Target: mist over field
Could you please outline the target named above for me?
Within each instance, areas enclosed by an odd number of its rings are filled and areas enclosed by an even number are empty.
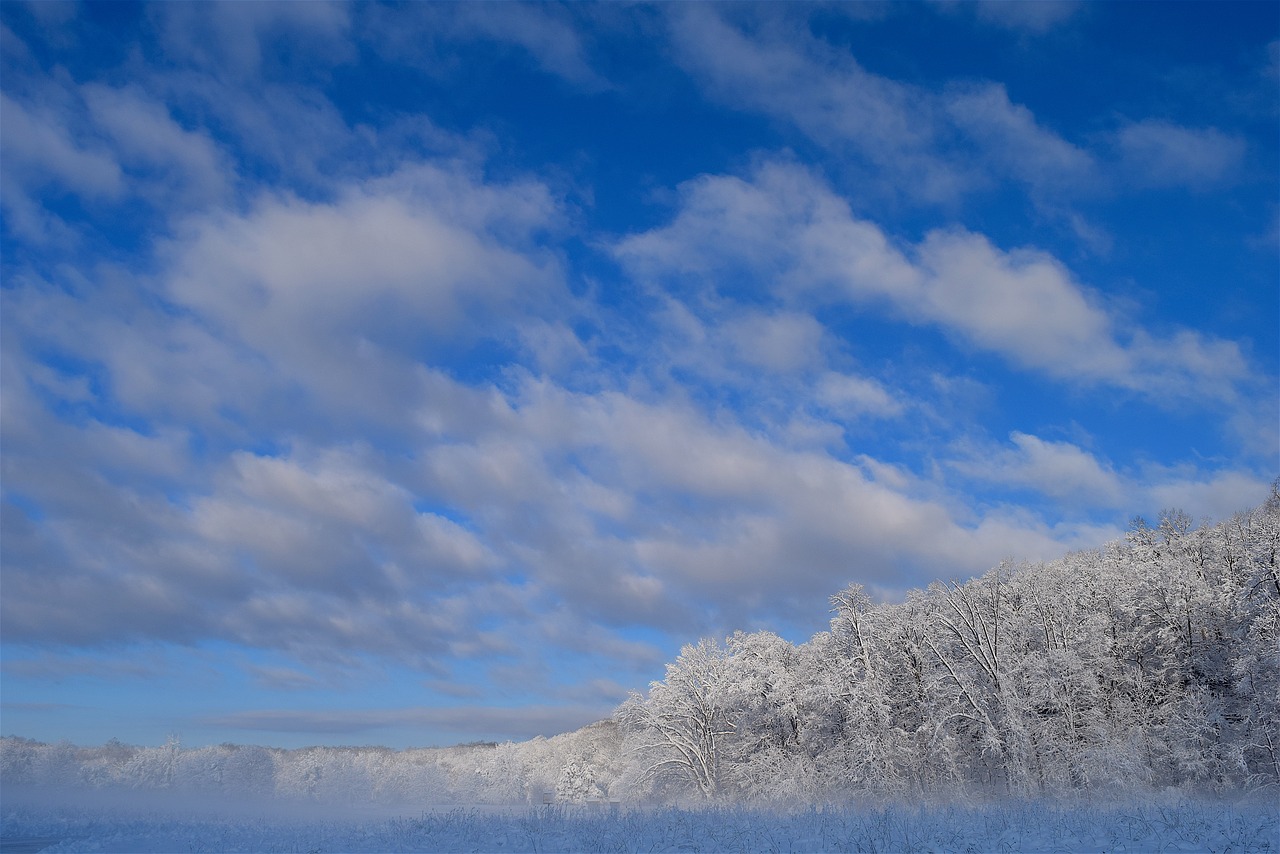
[[[426,812],[407,818],[354,821],[340,819],[208,821],[188,815],[176,818],[152,813],[144,819],[80,810],[21,823],[31,845],[43,845],[46,852],[81,851],[143,852],[184,850],[288,852],[336,850],[358,852],[581,851],[870,851],[925,852],[958,850],[1091,852],[1116,850],[1197,852],[1276,850],[1276,819],[1268,806],[1172,802],[1068,807],[1035,803],[1012,803],[981,807],[878,806],[860,809],[813,808],[783,814],[735,807],[632,810],[606,815],[560,807],[542,807],[521,814],[477,809]]]

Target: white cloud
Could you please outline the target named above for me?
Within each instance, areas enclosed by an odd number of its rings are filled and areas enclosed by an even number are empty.
[[[553,544],[542,557],[540,577],[557,587],[563,597],[595,613],[630,619],[643,612],[652,621],[647,603],[667,615],[682,602],[715,602],[718,613],[746,615],[773,603],[798,602],[842,584],[854,554],[860,575],[888,584],[906,584],[938,559],[973,573],[1001,556],[998,551],[968,543],[972,534],[952,520],[942,505],[915,498],[863,476],[860,469],[817,453],[786,450],[767,437],[751,435],[732,424],[718,425],[688,408],[669,403],[643,403],[621,394],[574,395],[540,384],[519,410],[519,417],[551,431],[538,439],[542,448],[559,439],[586,468],[584,473],[607,487],[628,491],[631,513],[621,520],[629,542],[615,557],[612,584],[602,587],[565,568],[581,565],[577,559],[552,550],[589,551],[591,539],[609,536],[604,530],[575,527],[572,538],[545,537]],[[660,598],[643,604],[632,601],[634,591],[620,579],[628,571],[651,579],[650,590]],[[544,492],[523,478],[519,484],[492,483],[487,493],[533,494],[533,504],[542,508]],[[563,529],[582,510],[552,499],[544,524]],[[1052,541],[1041,532],[1028,531],[1019,543],[1036,545],[1036,555],[1052,551]],[[459,483],[483,483],[473,472],[454,472]],[[968,556],[958,564],[944,554],[956,547]],[[492,449],[486,447],[472,465],[492,459]],[[550,465],[540,476],[554,477],[557,469]],[[598,603],[583,601],[582,596],[601,597]],[[499,469],[509,471],[509,460],[500,461]],[[671,507],[683,508],[673,519]]]
[[[855,153],[869,166],[859,183],[865,190],[875,185],[881,193],[902,194],[930,203],[950,202],[991,183],[993,178],[1010,177],[1039,193],[1077,193],[1098,183],[1092,156],[1039,123],[1028,107],[1010,102],[1003,84],[960,85],[938,92],[869,72],[845,51],[830,46],[801,29],[771,19],[752,33],[733,24],[715,6],[685,6],[671,16],[671,36],[678,60],[717,98],[738,108],[759,112],[790,124],[815,141],[843,155]],[[1046,6],[1045,13],[1020,16],[1025,25],[1058,20],[1048,9],[1066,9],[1065,5],[1008,3],[1000,6]]]
[[[1225,470],[1214,472],[1201,472],[1188,467],[1177,467],[1170,469],[1155,468],[1145,473],[1148,482],[1142,502],[1152,514],[1167,509],[1181,510],[1197,521],[1204,519],[1223,521],[1238,512],[1253,508],[1265,501],[1269,493],[1269,482],[1254,473],[1237,470]]]
[[[1120,155],[1120,167],[1126,180],[1140,186],[1157,187],[1185,187],[1199,191],[1212,189],[1235,178],[1243,162],[1246,149],[1244,140],[1213,128],[1191,128],[1160,120],[1150,119],[1125,125],[1117,133],[1116,142]]]
[[[824,333],[822,326],[809,315],[790,312],[770,315],[760,312],[750,312],[727,321],[722,330],[739,362],[750,367],[761,368],[776,372],[792,372],[820,363],[821,357],[819,346]]]
[[[1037,251],[1004,251],[970,232],[934,232],[916,245],[899,245],[803,168],[766,161],[748,178],[704,176],[685,186],[672,224],[619,241],[616,254],[643,284],[651,315],[623,319],[569,296],[556,258],[540,244],[562,217],[548,189],[534,181],[486,183],[464,164],[436,162],[345,185],[326,200],[264,194],[243,210],[196,216],[160,248],[155,276],[136,278],[106,267],[56,285],[28,279],[5,292],[5,488],[30,495],[52,521],[6,513],[5,631],[16,637],[100,644],[145,637],[188,642],[211,637],[281,653],[302,666],[332,658],[342,668],[379,656],[441,675],[462,658],[500,654],[520,663],[522,637],[573,650],[585,638],[618,668],[650,667],[654,649],[625,640],[622,629],[638,623],[689,635],[783,616],[811,620],[814,603],[854,577],[889,592],[942,575],[977,574],[1006,556],[1045,557],[1089,540],[1081,526],[970,510],[939,486],[822,433],[831,421],[896,417],[927,405],[857,368],[819,318],[821,307],[846,303],[879,308],[1055,377],[1131,383],[1153,364],[1180,382],[1233,381],[1232,345],[1190,334],[1117,336],[1117,323],[1057,261]],[[597,343],[571,332],[579,311],[634,363],[624,374],[595,364],[582,387],[508,366],[499,385],[457,378],[431,363],[434,346],[555,328],[571,365],[590,361]],[[1025,481],[1047,479],[1063,500],[1113,501],[1108,469],[1070,447],[1019,434],[1010,457]],[[59,424],[40,395],[124,409],[156,429]],[[28,370],[29,352],[58,352],[94,365],[108,382],[86,383],[65,372]],[[798,439],[797,419],[806,420],[823,442]],[[721,405],[719,395],[741,392],[749,404]],[[277,447],[249,451],[265,437]]]
[[[1084,7],[1080,0],[979,0],[971,6],[979,19],[1008,29],[1035,34],[1043,34],[1073,17]]]
[[[414,507],[416,496],[388,477],[389,460],[365,448],[310,448],[298,442],[288,455],[218,454],[219,438],[204,453],[192,453],[189,434],[164,427],[144,433],[87,419],[78,425],[56,419],[23,378],[24,356],[8,352],[4,361],[3,414],[5,491],[40,509],[36,517],[8,505],[3,516],[5,551],[3,616],[7,639],[64,644],[116,644],[138,639],[184,642],[215,637],[252,647],[282,650],[303,659],[355,661],[368,654],[412,662],[430,672],[438,667],[431,659],[473,637],[475,626],[500,599],[485,587],[501,560],[477,534],[450,518]],[[442,598],[452,590],[474,590],[476,598],[450,612],[441,611]],[[7,327],[6,346],[27,329]]]
[[[881,384],[873,379],[830,372],[822,377],[817,386],[817,399],[837,415],[848,417],[864,414],[886,417],[898,416],[903,410],[903,405]]]
[[[951,466],[971,477],[989,482],[1013,485],[1082,506],[1123,507],[1131,497],[1131,488],[1111,466],[1100,461],[1091,453],[1069,442],[1051,441],[1032,435],[1015,431],[1009,437],[1012,445],[993,449],[951,462]]]
[[[188,115],[200,115],[230,141],[243,168],[260,182],[259,187],[289,186],[310,197],[329,197],[350,180],[394,171],[401,159],[387,155],[392,148],[425,146],[431,150],[459,147],[448,136],[435,130],[427,120],[409,121],[376,130],[362,126],[350,127],[338,109],[323,95],[302,85],[257,78],[251,87],[237,78],[230,80],[197,71],[153,75],[144,81],[152,95]]]
[[[811,314],[784,309],[747,306],[709,294],[693,294],[687,302],[669,296],[659,297],[660,309],[655,313],[642,365],[663,380],[661,384],[701,382],[709,389],[752,389],[754,401],[762,407],[787,395],[784,389],[806,383],[808,376],[826,364],[828,339],[825,329]],[[645,324],[648,319],[632,318]],[[682,379],[671,378],[677,372]]]
[[[58,352],[86,364],[100,365],[110,380],[111,401],[136,412],[201,427],[224,421],[228,409],[256,408],[264,419],[270,418],[269,376],[265,376],[263,364],[246,356],[242,350],[214,335],[202,321],[164,311],[149,278],[102,265],[86,277],[69,275],[66,281],[52,282],[24,279],[6,293],[4,319],[16,342],[47,352]]]
[[[472,33],[498,41],[516,45],[527,51],[545,70],[589,91],[599,91],[610,86],[591,66],[587,59],[581,32],[555,13],[564,11],[553,6],[512,4],[496,7],[478,3],[443,7],[450,15],[454,31],[460,35]]]
[[[962,455],[947,462],[948,467],[974,480],[1017,487],[1050,497],[1064,507],[1107,509],[1131,515],[1136,512],[1153,515],[1165,509],[1180,509],[1196,519],[1224,520],[1233,514],[1258,505],[1267,496],[1267,481],[1244,469],[1199,469],[1193,466],[1169,467],[1147,464],[1120,468],[1071,442],[1050,440],[1017,431],[1010,434],[1008,445],[962,448]],[[1108,538],[1100,535],[1094,542]]]
[[[729,176],[704,176],[682,185],[679,209],[670,225],[622,239],[614,251],[636,276],[675,288],[690,280],[713,293],[719,282],[732,283],[740,294],[767,288],[778,299],[800,306],[846,302],[881,308],[912,323],[936,326],[964,345],[999,354],[1013,364],[1073,384],[1108,384],[1163,401],[1199,399],[1238,401],[1235,388],[1250,377],[1238,344],[1182,329],[1160,338],[1110,312],[1097,294],[1074,280],[1069,270],[1050,254],[1032,249],[1001,250],[982,235],[958,229],[933,230],[916,246],[896,246],[875,223],[855,218],[846,203],[823,182],[799,166],[765,162],[747,180]]]
[[[60,194],[80,196],[88,201],[115,200],[126,191],[121,165],[101,143],[83,144],[66,125],[69,119],[50,108],[29,107],[5,93],[0,93],[0,110],[5,118],[0,124],[0,146],[5,154],[0,160],[0,199],[9,227],[19,236],[36,244],[73,242],[77,237],[60,219],[46,210],[44,200],[36,197],[39,191],[52,186]]]
[[[4,116],[2,141],[4,152],[6,183],[13,181],[24,187],[42,179],[55,182],[65,192],[80,194],[88,198],[102,197],[115,198],[123,191],[121,168],[113,156],[100,145],[89,148],[80,146],[67,124],[71,117],[58,115],[53,109],[27,106],[1,92],[0,103]]]
[[[220,201],[226,196],[235,177],[234,167],[206,133],[185,130],[175,121],[165,106],[147,96],[136,87],[118,89],[96,84],[86,84],[81,90],[89,115],[97,127],[115,143],[122,159],[160,170],[155,191],[169,196],[179,188],[185,190],[189,203],[204,203]]]
[[[1007,171],[1012,177],[1038,192],[1074,189],[1097,182],[1092,156],[1041,125],[1027,107],[1012,103],[1003,84],[989,84],[955,87],[944,96],[946,113],[954,124],[979,145],[993,172]],[[1012,6],[1039,5],[1028,3],[1008,3]]]
[[[256,564],[258,571],[278,579],[295,591],[413,598],[470,579],[483,579],[500,561],[474,534],[446,517],[413,510],[414,495],[371,470],[382,461],[370,455],[327,449],[310,458],[296,454],[288,458],[262,457],[239,452],[231,457],[212,494],[194,501],[189,523],[202,540],[223,550],[236,550]]]
[[[243,344],[268,360],[271,370],[331,402],[342,401],[357,413],[408,412],[402,404],[421,382],[413,363],[459,343],[511,334],[505,321],[542,314],[544,303],[560,294],[556,262],[534,244],[535,232],[555,223],[555,206],[543,187],[534,183],[492,188],[435,167],[406,168],[392,177],[348,188],[332,205],[277,197],[262,198],[246,215],[224,215],[196,220],[165,249],[172,268],[167,284],[169,299],[203,314],[231,344]]]
[[[94,83],[77,85],[66,79],[57,78],[35,85],[25,101],[0,93],[4,121],[0,129],[0,145],[5,153],[0,168],[0,200],[13,226],[23,237],[40,242],[70,242],[77,235],[49,209],[58,197],[77,197],[90,207],[102,208],[140,197],[172,217],[193,208],[224,200],[236,178],[234,166],[206,132],[184,130],[173,118],[167,107],[135,86],[117,89]]]
[[[354,46],[349,39],[351,7],[347,3],[322,1],[299,3],[283,0],[262,0],[252,3],[208,4],[163,4],[148,11],[157,18],[163,45],[170,58],[183,65],[193,65],[219,73],[246,78],[256,76],[264,64],[280,55],[277,40],[283,39],[314,61],[336,64],[354,56]]]
[[[954,198],[973,181],[962,167],[937,157],[938,136],[943,130],[936,102],[915,88],[866,71],[851,57],[840,54],[813,39],[784,28],[779,35],[748,34],[725,20],[714,7],[701,5],[681,6],[671,18],[671,37],[678,59],[714,96],[734,106],[757,111],[788,122],[823,145],[859,152],[874,167],[886,170],[895,179],[911,174],[910,192],[932,202]]]

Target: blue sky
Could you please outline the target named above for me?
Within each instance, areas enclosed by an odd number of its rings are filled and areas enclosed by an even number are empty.
[[[1217,520],[1262,501],[1280,468],[1277,444],[1279,23],[1273,3],[916,3],[896,5],[84,4],[1,5],[0,193],[2,518],[2,733],[50,740],[214,743],[423,745],[553,734],[607,715],[629,690],[643,689],[686,641],[765,628],[799,641],[825,626],[828,595],[855,581],[887,601],[938,578],[970,578],[1005,559],[1037,560],[1100,544],[1166,507]]]

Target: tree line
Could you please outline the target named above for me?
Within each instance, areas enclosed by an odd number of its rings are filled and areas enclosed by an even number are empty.
[[[1175,787],[1219,791],[1277,787],[1280,775],[1280,498],[1274,485],[1269,501],[1219,524],[1196,526],[1183,512],[1163,512],[1155,526],[1135,518],[1125,539],[1045,563],[1000,566],[969,582],[937,582],[897,603],[874,604],[858,584],[833,595],[830,628],[796,646],[769,632],[737,633],[722,643],[706,640],[687,646],[646,694],[634,694],[616,713],[625,739],[626,787],[658,796],[694,792],[708,799],[819,799],[845,794],[901,798],[975,794],[1035,796],[1104,789],[1139,791]]]

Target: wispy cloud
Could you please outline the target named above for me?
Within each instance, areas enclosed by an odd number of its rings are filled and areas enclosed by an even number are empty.
[[[518,46],[526,51],[545,70],[588,91],[599,91],[609,87],[609,83],[591,67],[581,31],[566,19],[573,7],[549,5],[513,5],[498,16],[481,7],[466,5],[439,7],[434,11],[447,15],[446,19],[459,35],[470,34]]]
[[[968,6],[979,20],[1012,30],[1032,34],[1042,34],[1069,21],[1081,11],[1085,5],[1077,0],[1038,0],[1034,2],[1007,2],[1003,0],[979,0],[972,4],[939,4],[947,8],[961,8]]]
[[[351,19],[349,3],[324,0],[302,4],[268,0],[249,4],[161,4],[148,10],[160,33],[162,47],[169,58],[183,64],[242,79],[257,77],[265,64],[279,59],[277,46],[282,39],[309,61],[329,65],[355,58],[355,45],[350,41]]]
[[[115,89],[97,84],[87,84],[81,89],[88,113],[97,128],[113,142],[122,160],[154,176],[154,184],[143,191],[150,193],[175,193],[185,195],[183,207],[201,206],[226,200],[235,172],[232,162],[207,133],[188,131],[177,123],[164,105],[147,96],[138,88]],[[171,199],[156,199],[157,203],[169,208],[176,207]]]
[[[1117,132],[1116,143],[1120,156],[1120,167],[1126,179],[1141,186],[1162,187],[1183,187],[1203,191],[1234,179],[1243,163],[1246,150],[1244,139],[1226,134],[1215,128],[1190,128],[1159,120],[1149,119],[1125,125]]]
[[[867,71],[854,57],[796,29],[773,22],[754,31],[737,26],[713,7],[685,7],[672,17],[672,40],[682,64],[717,97],[736,107],[757,111],[788,123],[818,143],[864,160],[872,171],[863,177],[927,203],[949,203],[969,193],[990,188],[995,180],[1006,175],[1040,193],[1074,193],[1099,183],[1093,157],[1039,122],[1027,107],[1011,102],[1003,84],[956,84],[939,93]],[[1048,6],[1052,4],[997,4],[1001,6]]]
[[[868,72],[849,55],[842,55],[814,39],[791,29],[749,33],[727,21],[714,6],[683,6],[671,12],[671,38],[678,60],[716,97],[736,107],[758,111],[788,123],[821,144],[858,155],[873,169],[885,170],[884,178],[926,201],[952,200],[979,180],[967,166],[940,156],[937,140],[947,131],[941,102],[914,87]],[[909,182],[898,181],[908,175],[914,178]]]
[[[950,121],[978,146],[989,170],[997,173],[1003,171],[1041,197],[1085,188],[1098,183],[1097,168],[1092,155],[1042,125],[1027,107],[1011,102],[1004,85],[990,83],[981,85],[955,85],[948,90],[943,107]],[[1017,3],[1000,5],[1034,5]]]

